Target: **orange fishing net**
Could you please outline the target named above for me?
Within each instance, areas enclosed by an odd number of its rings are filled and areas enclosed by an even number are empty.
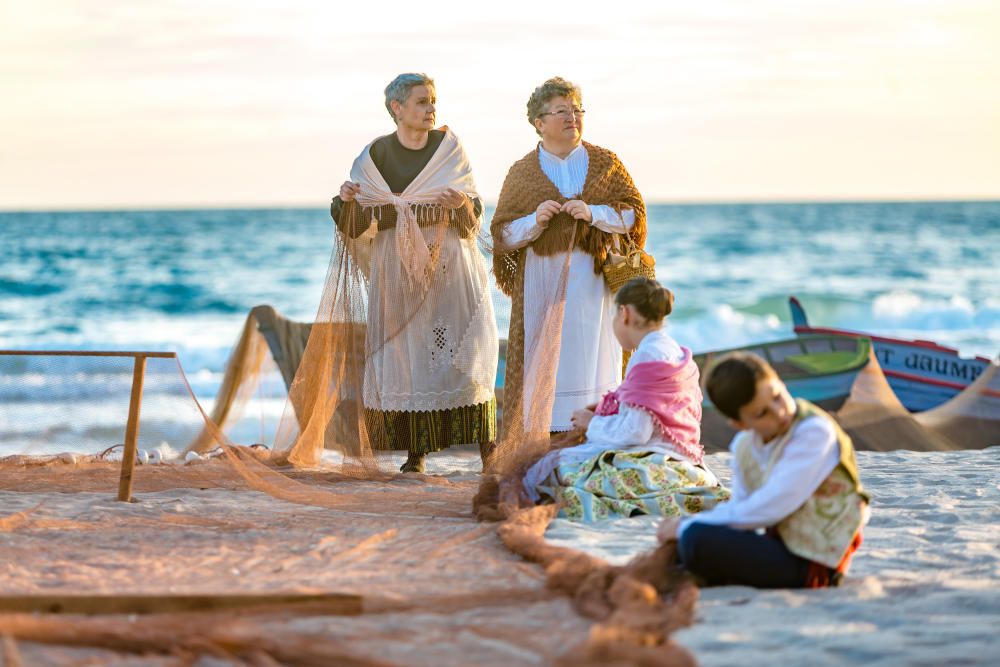
[[[669,642],[669,634],[692,617],[695,589],[662,584],[666,571],[630,573],[569,550],[546,551],[542,534],[553,513],[520,512],[519,473],[550,448],[549,427],[567,269],[546,294],[530,296],[543,324],[524,344],[525,374],[533,401],[501,401],[503,427],[461,429],[444,464],[430,450],[427,474],[400,474],[397,469],[414,447],[415,429],[400,429],[390,413],[451,410],[486,405],[482,412],[490,420],[499,349],[492,292],[485,269],[491,247],[487,233],[464,212],[432,211],[417,220],[431,254],[425,281],[409,281],[392,262],[391,232],[349,237],[337,232],[323,296],[313,323],[290,323],[269,306],[252,310],[230,357],[216,401],[199,404],[176,358],[147,358],[138,435],[139,461],[133,480],[134,504],[112,502],[122,455],[123,432],[91,432],[86,443],[39,426],[53,416],[2,408],[4,430],[24,439],[21,449],[0,464],[0,488],[9,512],[0,525],[6,539],[0,549],[9,583],[0,602],[0,628],[7,664],[88,664],[128,654],[140,664],[196,664],[204,656],[246,665],[533,664],[693,664],[690,654]],[[64,419],[84,421],[96,408],[125,424],[135,361],[129,357],[93,358],[79,375],[80,359],[38,356],[10,375],[85,389]],[[477,493],[492,516],[513,521],[498,537],[496,524],[477,522],[472,510]],[[353,611],[307,598],[317,594],[356,595],[361,606]],[[24,615],[25,608],[51,612],[53,599],[85,606],[86,614]],[[356,227],[376,225],[371,209],[346,207]],[[180,597],[196,595],[202,611],[177,610]],[[545,573],[523,559],[549,567],[548,586]]]
[[[689,665],[694,658],[669,639],[674,629],[691,622],[698,591],[674,567],[669,546],[620,567],[544,542],[555,507],[530,507],[519,484],[522,472],[550,448],[575,443],[576,433],[553,440],[549,433],[572,238],[568,238],[562,275],[539,294],[524,295],[522,283],[512,289],[510,337],[518,336],[519,359],[508,359],[504,401],[492,404],[499,351],[494,311],[498,297],[485,271],[493,243],[470,208],[451,212],[428,207],[414,218],[430,259],[416,280],[399,261],[392,232],[379,229],[376,209],[348,205],[343,212],[357,237],[337,231],[323,295],[313,323],[292,323],[268,306],[253,309],[229,358],[217,399],[199,404],[176,357],[147,358],[137,439],[140,460],[132,481],[136,503],[114,503],[124,440],[121,426],[127,421],[135,361],[129,356],[0,355],[6,400],[0,407],[0,432],[11,455],[0,461],[1,555],[6,583],[0,602],[0,634],[5,664],[102,664],[128,656],[131,664],[194,665],[208,658],[246,665],[561,664]],[[928,449],[964,446],[967,434],[996,445],[996,365],[969,392],[929,414],[913,418],[891,401],[875,361],[863,373],[838,417],[862,449],[889,442]],[[426,474],[400,474],[399,465],[421,449],[429,451]],[[91,611],[77,614],[24,614],[28,610],[52,612],[53,600],[73,601]],[[20,401],[19,387],[43,386],[48,402]],[[182,596],[199,596],[200,611],[176,609]],[[538,324],[527,337],[521,324],[527,307]],[[507,253],[517,277],[519,255]],[[434,452],[452,446],[447,460]]]

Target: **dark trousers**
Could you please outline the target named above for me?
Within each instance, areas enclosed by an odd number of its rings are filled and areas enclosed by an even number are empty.
[[[808,580],[810,561],[792,554],[779,538],[723,526],[698,523],[692,523],[684,531],[678,545],[679,558],[684,568],[701,578],[707,586],[720,585],[741,585],[762,588],[803,588]]]

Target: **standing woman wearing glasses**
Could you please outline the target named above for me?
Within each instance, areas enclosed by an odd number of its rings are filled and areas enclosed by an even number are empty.
[[[511,435],[512,415],[521,414],[527,431],[536,431],[551,415],[550,432],[572,431],[571,416],[575,411],[597,403],[604,393],[613,389],[621,382],[622,351],[613,334],[612,323],[616,310],[613,297],[601,273],[614,233],[628,233],[640,248],[647,234],[644,202],[623,164],[612,151],[582,141],[584,113],[580,88],[560,77],[553,77],[534,90],[527,103],[527,118],[541,139],[535,148],[509,168],[490,227],[494,244],[494,270],[499,288],[513,299],[506,367],[504,405],[504,431]],[[541,414],[540,407],[552,400],[552,364],[556,364],[551,414]],[[550,321],[557,304],[563,304],[562,323]],[[558,359],[547,353],[554,352],[553,336],[559,336]]]

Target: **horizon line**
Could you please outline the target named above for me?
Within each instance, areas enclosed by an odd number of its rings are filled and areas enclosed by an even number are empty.
[[[827,204],[836,205],[873,204],[1000,203],[1000,195],[992,196],[908,198],[894,197],[821,198],[771,198],[749,199],[726,198],[708,199],[668,199],[646,200],[646,206],[713,206],[766,205],[804,205]],[[29,213],[114,212],[133,211],[166,211],[233,210],[325,210],[329,204],[297,203],[194,203],[180,204],[156,204],[141,206],[129,204],[89,205],[9,208],[0,206],[0,214]],[[485,200],[484,207],[496,207],[496,200]]]

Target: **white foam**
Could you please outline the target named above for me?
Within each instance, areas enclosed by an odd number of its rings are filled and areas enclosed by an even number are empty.
[[[892,326],[913,329],[935,330],[940,329],[966,329],[974,326],[977,310],[971,301],[961,296],[953,296],[947,299],[937,299],[925,298],[908,291],[893,291],[874,298],[871,309],[873,323],[878,323],[881,327]]]
[[[736,347],[758,342],[773,340],[794,336],[789,326],[782,323],[775,314],[757,315],[742,312],[727,304],[719,304],[700,316],[686,318],[672,317],[668,319],[668,330],[677,341],[697,352],[701,352]]]

